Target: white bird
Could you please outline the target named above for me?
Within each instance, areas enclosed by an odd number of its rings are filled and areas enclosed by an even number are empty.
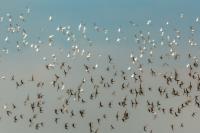
[[[152,21],[150,20],[149,20],[145,23],[148,25],[150,25]]]
[[[196,20],[196,22],[199,22],[199,17],[197,17]]]
[[[4,41],[7,42],[8,42],[8,37],[9,36],[5,37]]]
[[[0,79],[6,80],[5,79],[6,77],[4,75],[0,77]]]
[[[52,21],[52,16],[49,16],[49,21]]]
[[[26,10],[27,14],[30,14],[30,8],[27,8],[27,12]]]
[[[118,43],[122,40],[118,37],[116,40],[117,43],[118,41]]]
[[[121,32],[121,28],[119,27],[117,31],[120,33]]]
[[[7,109],[7,105],[3,105],[3,109],[6,110]]]
[[[41,58],[45,61],[47,61],[47,58],[45,57]]]
[[[131,69],[130,65],[127,69],[129,72]]]
[[[78,27],[79,32],[80,31],[82,27],[82,26],[81,22]]]

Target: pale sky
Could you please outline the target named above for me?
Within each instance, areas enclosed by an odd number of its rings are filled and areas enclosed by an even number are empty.
[[[178,119],[175,119],[169,115],[158,115],[156,121],[146,110],[146,100],[155,101],[159,100],[165,107],[178,106],[185,100],[184,97],[172,98],[166,100],[158,95],[157,89],[160,85],[168,87],[160,76],[153,78],[149,75],[149,70],[152,66],[158,72],[162,73],[176,69],[182,74],[180,77],[188,86],[189,82],[186,76],[186,65],[191,62],[186,59],[188,51],[199,58],[199,46],[195,47],[188,47],[188,40],[192,35],[188,32],[191,25],[197,28],[194,39],[198,44],[199,40],[199,23],[195,23],[195,19],[199,16],[200,9],[198,0],[170,0],[166,1],[150,0],[99,0],[101,1],[87,0],[82,1],[78,0],[21,0],[17,1],[7,0],[0,0],[0,17],[4,17],[4,21],[0,23],[0,48],[9,50],[8,55],[3,52],[0,53],[0,76],[6,76],[5,80],[0,80],[0,87],[1,91],[0,98],[0,132],[5,133],[11,133],[15,132],[26,133],[61,133],[65,132],[64,126],[64,122],[78,123],[76,129],[69,128],[69,133],[85,133],[89,132],[88,121],[95,121],[97,117],[102,117],[104,112],[109,117],[105,120],[102,119],[102,123],[99,127],[99,133],[107,133],[111,132],[116,133],[131,133],[129,132],[143,133],[143,126],[147,125],[148,130],[152,129],[154,133],[171,133],[170,124],[175,124],[175,133],[199,132],[199,124],[198,109],[192,105],[181,113]],[[130,119],[124,123],[118,122],[114,119],[117,111],[121,110],[121,114],[125,109],[117,106],[118,102],[126,96],[129,100],[133,98],[126,89],[124,92],[119,89],[122,82],[118,77],[116,86],[106,90],[101,90],[101,96],[94,101],[90,101],[85,105],[72,101],[70,108],[77,112],[83,108],[87,110],[86,114],[87,118],[81,119],[78,117],[72,118],[67,115],[59,115],[60,120],[56,126],[54,120],[55,116],[53,109],[61,106],[65,95],[65,91],[57,92],[50,84],[55,73],[62,74],[57,68],[50,72],[45,69],[45,64],[53,62],[51,55],[55,53],[58,63],[65,61],[72,66],[72,71],[64,81],[66,88],[76,88],[84,77],[89,80],[91,78],[85,73],[83,64],[98,65],[97,71],[93,73],[94,79],[104,74],[106,78],[112,78],[111,74],[105,71],[107,65],[107,55],[111,54],[117,70],[125,70],[129,76],[138,68],[131,63],[130,54],[132,53],[138,57],[141,62],[144,66],[144,88],[152,87],[153,91],[149,92],[145,89],[146,95],[138,99],[139,107],[133,110],[130,106],[126,108],[130,114]],[[160,42],[160,28],[168,21],[169,23],[166,34],[171,36],[173,41],[175,29],[180,29],[182,38],[178,41],[179,45],[175,48],[182,58],[178,62],[169,57],[164,60],[169,63],[170,67],[163,67],[157,55],[165,54],[170,50],[167,44],[163,46],[158,45],[153,51],[155,55],[153,59],[154,64],[150,65],[145,62],[149,56],[146,52],[141,60],[139,57],[139,48],[146,45],[137,45],[134,39],[134,35],[142,30],[146,36],[149,31],[154,41]],[[28,119],[33,114],[29,107],[24,107],[24,100],[29,93],[31,100],[35,100],[36,94],[40,92],[44,94],[45,100],[44,113],[38,116],[36,122],[44,121],[44,127],[37,130],[28,126]],[[74,43],[68,42],[66,36],[56,31],[57,26],[70,26],[77,39],[77,45],[83,50],[90,52],[92,56],[90,62],[79,55],[67,59],[67,55]],[[9,26],[7,12],[13,17],[13,25],[19,23],[26,31],[28,35],[28,46],[23,47],[22,44],[21,34],[9,33],[7,27]],[[8,109],[13,102],[17,107],[13,115],[24,114],[24,120],[14,123],[12,117],[7,117],[3,106],[8,104]],[[78,31],[78,26],[80,23],[85,24],[87,28],[86,33],[92,41],[93,46],[89,46],[88,43]],[[105,35],[94,31],[93,27],[95,22],[101,29],[108,29],[109,41],[105,42]],[[98,102],[106,103],[111,101],[115,104],[112,109],[98,109]],[[46,86],[39,90],[35,84],[29,81],[33,74],[37,81],[44,81]],[[83,97],[87,97],[93,91],[91,85],[85,84]],[[26,16],[24,23],[18,20],[20,14],[26,14],[27,8],[30,8],[30,14]],[[55,35],[53,47],[48,46],[48,35]],[[22,80],[26,81],[23,87],[16,89],[16,82]],[[39,46],[40,52],[35,52],[34,48],[30,48],[31,44]],[[23,48],[19,51],[16,50],[17,40]],[[139,86],[131,80],[131,88],[136,88]],[[136,23],[139,27],[131,27],[130,21]],[[197,112],[197,118],[191,118],[192,112]],[[109,124],[114,124],[116,129],[110,130]],[[145,24],[148,20],[152,21],[151,27]],[[182,122],[184,122],[184,128],[176,127]],[[121,44],[116,43],[116,39],[120,36]],[[16,81],[12,82],[10,79],[15,74]],[[115,97],[110,94],[114,91],[118,92]],[[184,18],[180,19],[180,13],[184,13]],[[119,26],[121,29],[121,34],[117,33]],[[49,16],[52,16],[52,22],[48,21]],[[147,47],[148,51],[152,48],[149,44]],[[131,66],[131,71],[127,71],[128,66]],[[8,43],[4,40],[8,36]],[[176,86],[171,85],[170,89]],[[95,122],[94,127],[98,127]],[[46,57],[47,61],[42,60]],[[38,43],[41,39],[42,43]],[[196,82],[193,82],[195,87]]]

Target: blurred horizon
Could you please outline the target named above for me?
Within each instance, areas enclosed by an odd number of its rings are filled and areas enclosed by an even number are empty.
[[[110,132],[117,133],[134,131],[140,133],[144,133],[143,126],[147,126],[148,132],[151,128],[155,133],[161,132],[166,133],[171,132],[170,123],[176,124],[174,132],[180,133],[197,132],[199,128],[198,123],[199,119],[191,119],[191,112],[195,111],[198,116],[199,110],[194,106],[190,106],[176,119],[168,114],[163,115],[158,111],[158,117],[155,121],[154,114],[149,114],[146,110],[146,101],[150,99],[152,102],[161,101],[163,108],[176,107],[182,104],[182,102],[198,94],[196,90],[192,92],[191,97],[182,96],[178,97],[172,96],[170,90],[175,89],[182,91],[175,83],[169,86],[163,79],[163,75],[172,75],[176,70],[180,75],[180,81],[183,80],[186,88],[191,82],[195,89],[197,82],[188,78],[189,65],[194,66],[194,62],[199,62],[200,26],[200,9],[199,7],[200,1],[196,0],[170,0],[166,1],[162,0],[102,0],[98,1],[90,0],[86,0],[82,1],[78,0],[21,0],[17,1],[9,0],[0,0],[0,88],[2,93],[0,95],[0,132],[9,133],[16,132],[27,133],[47,133],[62,132],[66,131],[76,133],[89,132],[88,122],[94,119],[94,127],[99,129],[99,133],[106,133]],[[76,116],[75,118],[67,115],[60,115],[56,116],[53,109],[61,107],[67,96],[68,89],[77,89],[84,78],[86,79],[87,83],[84,87],[85,91],[82,96],[89,101],[86,105],[82,104],[76,100],[72,100],[68,110],[74,109]],[[99,85],[100,76],[105,76],[106,81],[113,77],[115,71],[120,74],[124,71],[128,79],[124,84],[130,84],[130,88],[121,89],[123,81],[119,75],[116,79],[117,84],[109,88],[103,87],[99,89],[100,97],[92,101],[88,98],[94,91],[93,84],[88,83],[93,76],[95,83]],[[133,73],[142,74],[145,96],[137,98],[140,106],[136,109],[129,106],[124,108],[118,106],[118,101],[126,98],[129,100],[135,99],[128,90],[139,88],[140,84],[134,81]],[[38,93],[44,94],[44,114],[33,113],[30,108],[31,101],[40,101],[36,98]],[[12,117],[6,116],[6,109],[11,110],[12,104],[16,104],[17,108],[13,112],[12,116],[24,113],[24,122],[20,119],[18,123],[14,123]],[[128,111],[131,117],[125,122],[114,121],[115,115],[118,111],[122,114],[123,111]],[[44,122],[44,126],[37,131],[33,126],[28,124],[33,114],[37,114],[37,118],[34,122]],[[56,90],[52,85],[57,73],[60,77],[60,87],[66,86],[63,90]],[[159,87],[168,90],[170,99],[167,100],[156,93]],[[67,72],[68,76],[64,77],[60,66],[63,62],[71,66],[71,71]],[[102,119],[102,125],[96,124],[96,117],[102,117],[104,112],[107,113],[107,120]],[[77,123],[77,128],[72,128],[69,124],[69,130],[64,130],[64,121],[71,123]],[[86,118],[78,119],[80,109],[87,109]],[[27,106],[24,106],[24,99],[29,95],[31,99]],[[112,109],[106,108],[108,100],[114,103]],[[91,73],[86,72],[83,65],[88,65],[91,69]],[[153,77],[150,73],[150,69],[156,71],[157,77]],[[105,108],[98,108],[99,100],[103,103]],[[16,87],[18,82],[24,81],[24,86]],[[185,128],[179,128],[178,126],[184,120]],[[59,122],[55,125],[54,117],[59,117]],[[44,82],[44,87],[38,87],[38,83]],[[114,125],[116,129],[111,130],[110,124]],[[199,72],[198,68],[193,67],[193,71]],[[30,82],[33,75],[36,82]],[[148,91],[149,87],[152,88],[152,93]],[[52,65],[52,67],[48,70],[48,65]],[[107,61],[112,58],[111,64]],[[113,96],[113,92],[116,92],[116,96]],[[15,80],[11,81],[13,75]],[[188,58],[190,53],[192,58]]]

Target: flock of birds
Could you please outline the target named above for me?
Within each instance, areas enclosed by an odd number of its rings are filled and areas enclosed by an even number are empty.
[[[103,128],[108,128],[110,132],[114,132],[131,121],[128,120],[135,115],[135,110],[139,110],[142,115],[145,111],[153,119],[148,123],[141,124],[141,130],[146,133],[154,133],[157,129],[151,128],[151,124],[162,116],[170,120],[178,121],[183,115],[185,111],[191,108],[196,108],[190,112],[192,119],[198,118],[198,112],[195,110],[200,108],[200,101],[198,92],[200,91],[199,57],[198,52],[190,52],[190,50],[198,50],[199,44],[196,38],[198,31],[199,17],[197,17],[192,25],[188,27],[187,38],[183,34],[182,29],[174,28],[169,34],[170,24],[169,20],[159,28],[157,39],[153,39],[152,34],[148,31],[143,30],[140,26],[132,21],[127,22],[128,26],[133,29],[131,37],[125,36],[125,32],[120,25],[114,32],[106,28],[100,26],[96,23],[93,23],[92,27],[94,34],[102,33],[104,38],[104,43],[110,43],[110,47],[126,47],[126,41],[131,38],[134,49],[128,53],[129,57],[121,61],[119,52],[116,57],[110,53],[96,53],[94,49],[100,51],[93,40],[88,34],[89,27],[85,23],[81,22],[75,31],[70,25],[65,26],[59,25],[55,30],[63,35],[66,42],[72,45],[70,49],[64,48],[58,50],[65,55],[61,61],[54,52],[49,56],[42,56],[43,64],[42,69],[47,73],[48,79],[41,79],[39,73],[31,73],[28,79],[20,78],[18,75],[5,72],[0,78],[0,84],[5,81],[8,81],[16,91],[23,91],[28,85],[38,90],[34,97],[31,93],[26,96],[22,104],[16,103],[6,103],[2,105],[1,121],[8,119],[16,124],[20,121],[25,121],[27,126],[34,129],[39,130],[47,127],[49,121],[42,119],[43,114],[49,113],[49,119],[56,125],[61,125],[67,131],[73,132],[75,128],[80,128],[79,121],[84,121],[83,126],[90,133],[97,133],[102,132]],[[48,47],[57,48],[55,39],[58,35],[50,34],[46,40],[39,37],[37,42],[31,40],[28,31],[22,26],[28,21],[31,11],[28,7],[25,12],[20,14],[17,18],[8,13],[4,16],[0,17],[0,24],[5,23],[8,25],[6,33],[10,35],[3,38],[1,53],[1,59],[13,50],[8,48],[12,42],[12,48],[16,43],[16,52],[20,53],[28,49],[32,49],[36,53],[43,53],[42,45],[48,44]],[[170,132],[175,132],[181,128],[185,128],[185,122],[181,121],[177,123],[173,122],[166,126]],[[48,92],[51,87],[54,93],[51,97],[56,97],[56,105],[46,106]],[[76,32],[85,40],[89,47],[85,49],[77,37]],[[76,82],[74,88],[67,83],[70,78]],[[143,25],[149,27],[153,26],[152,20],[148,20]],[[48,16],[47,23],[54,23],[54,16]],[[179,19],[184,21],[185,15],[181,13]],[[12,35],[17,37],[15,44],[12,40]],[[21,106],[27,111],[17,111]],[[176,103],[177,99],[179,104],[174,105],[168,102]],[[126,56],[126,53],[121,53],[122,55]],[[102,62],[96,60],[101,58]],[[69,50],[64,53],[65,49]]]

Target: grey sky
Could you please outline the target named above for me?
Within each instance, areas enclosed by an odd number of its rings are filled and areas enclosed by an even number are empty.
[[[0,24],[0,48],[9,48],[9,55],[1,52],[0,61],[0,76],[5,75],[7,80],[0,80],[0,87],[1,91],[0,98],[0,132],[5,133],[11,133],[15,132],[26,133],[44,133],[65,132],[64,125],[66,121],[70,123],[74,122],[78,124],[76,129],[69,128],[69,132],[76,133],[89,132],[88,121],[95,121],[97,117],[102,117],[103,113],[107,113],[108,119],[102,120],[102,124],[99,127],[99,132],[106,133],[112,132],[114,133],[129,132],[143,133],[143,126],[146,125],[156,133],[167,133],[171,132],[170,127],[171,123],[175,124],[175,132],[180,133],[198,132],[199,128],[198,111],[195,106],[188,108],[176,119],[169,115],[158,114],[158,119],[154,120],[153,116],[146,111],[146,99],[156,102],[158,100],[162,102],[165,107],[176,106],[185,100],[184,97],[172,98],[166,100],[159,96],[157,92],[158,87],[165,84],[161,77],[152,78],[149,74],[149,68],[153,67],[159,72],[173,71],[175,67],[182,74],[181,79],[186,80],[185,65],[191,62],[186,59],[188,51],[199,57],[199,46],[195,47],[188,47],[187,43],[188,39],[191,35],[188,31],[191,24],[198,28],[199,24],[194,24],[195,20],[199,15],[200,8],[198,7],[200,3],[198,0],[186,1],[188,0],[170,0],[166,1],[150,0],[126,0],[122,1],[118,0],[103,0],[99,1],[89,0],[82,1],[78,0],[62,0],[58,1],[42,0],[22,0],[18,1],[6,0],[0,0],[0,17],[3,16],[6,20]],[[93,74],[95,78],[99,78],[100,74],[105,75],[106,78],[112,78],[111,74],[105,71],[107,64],[107,54],[111,54],[117,70],[127,70],[128,66],[132,66],[132,70],[127,73],[129,77],[137,67],[132,64],[129,55],[132,53],[139,58],[139,45],[135,43],[134,34],[142,30],[146,36],[148,30],[157,43],[160,41],[159,31],[160,27],[164,25],[169,20],[169,30],[165,32],[174,38],[174,28],[182,29],[181,35],[183,35],[183,40],[178,41],[179,45],[175,48],[182,58],[179,63],[175,61],[170,57],[165,60],[171,67],[163,67],[158,56],[153,57],[154,64],[149,66],[146,62],[149,53],[145,53],[141,61],[144,66],[144,88],[152,87],[153,91],[149,92],[145,90],[146,96],[138,98],[139,106],[135,110],[128,106],[127,109],[130,114],[130,119],[124,123],[118,122],[114,119],[117,111],[121,110],[121,114],[125,109],[117,106],[118,102],[126,96],[129,100],[133,98],[130,94],[128,90],[122,91],[120,89],[121,82],[120,78],[116,79],[119,84],[107,90],[101,90],[101,96],[94,101],[88,100],[89,102],[85,105],[72,101],[69,108],[74,110],[77,114],[76,118],[71,118],[67,115],[59,115],[60,120],[57,126],[54,122],[55,115],[53,109],[61,106],[65,95],[64,91],[57,92],[50,84],[55,73],[62,74],[59,70],[55,69],[50,72],[45,69],[45,64],[53,62],[51,55],[55,53],[58,63],[65,61],[72,66],[72,70],[66,79],[64,79],[66,88],[76,88],[84,76],[88,80],[91,78],[85,73],[83,65],[85,63],[92,65],[98,64],[99,68]],[[37,92],[43,92],[45,100],[44,114],[38,116],[37,122],[44,121],[44,127],[37,131],[32,127],[28,127],[28,119],[32,113],[29,107],[24,107],[24,100],[29,93],[31,100],[35,100]],[[13,18],[14,23],[18,23],[18,17],[21,13],[25,14],[27,6],[30,10],[30,14],[25,21],[25,23],[19,22],[27,32],[29,44],[27,47],[23,47],[19,53],[16,49],[16,42],[21,36],[7,32],[7,28],[9,24],[6,19],[6,13],[10,13]],[[81,49],[91,52],[92,56],[91,60],[89,61],[79,55],[71,58],[67,58],[67,54],[71,49],[72,43],[66,41],[66,37],[56,31],[57,26],[70,26],[77,39],[77,43]],[[17,115],[23,112],[25,119],[13,124],[13,119],[6,116],[5,110],[3,110],[3,105],[8,105],[8,109],[13,102],[17,105],[16,114]],[[87,34],[94,43],[91,48],[88,43],[78,31],[78,25],[83,22],[87,28]],[[110,40],[106,43],[104,34],[95,32],[93,28],[95,22],[99,27],[108,29]],[[16,83],[9,80],[14,73],[16,80],[24,79],[26,85],[16,90]],[[37,81],[44,81],[46,86],[41,89],[37,88],[35,84],[29,81],[33,73]],[[109,101],[115,103],[112,109],[98,109],[99,100],[105,104]],[[169,51],[168,46],[159,46],[153,51],[156,56]],[[48,36],[55,33],[55,43],[52,47],[48,47]],[[83,96],[86,97],[93,91],[89,83],[84,86],[85,90]],[[82,108],[87,109],[86,118],[80,119],[77,112]],[[39,45],[40,50],[37,54],[33,48],[29,48],[31,44]],[[131,27],[128,21],[132,21],[139,25],[138,27]],[[190,118],[193,111],[197,112],[197,118]],[[120,44],[115,41],[118,36],[123,38]],[[152,21],[152,25],[147,27],[146,23],[150,18]],[[137,88],[139,84],[135,84],[130,80],[132,88]],[[184,120],[184,128],[176,127]],[[116,128],[115,130],[110,130],[109,124],[113,124]],[[118,35],[117,30],[120,26],[123,31]],[[184,12],[184,19],[180,19],[179,14]],[[8,43],[4,42],[6,36],[10,37]],[[47,21],[49,16],[53,18],[52,22]],[[198,35],[193,39],[199,43]],[[113,91],[117,92],[116,97],[112,96]],[[46,62],[41,59],[44,57],[48,57]],[[152,48],[149,44],[146,49],[150,50]],[[39,40],[43,40],[41,44],[37,44]],[[186,81],[187,86],[190,81]],[[192,83],[196,86],[196,81]],[[103,55],[100,58],[99,54]]]

